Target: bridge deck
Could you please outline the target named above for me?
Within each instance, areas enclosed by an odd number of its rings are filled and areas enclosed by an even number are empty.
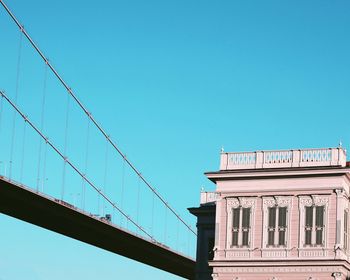
[[[171,250],[160,244],[150,241],[98,219],[86,213],[81,212],[73,206],[65,205],[58,200],[52,199],[32,191],[22,186],[17,185],[0,177],[0,212],[13,217],[81,241],[106,250],[160,269],[185,278],[190,279],[194,279],[195,261]]]

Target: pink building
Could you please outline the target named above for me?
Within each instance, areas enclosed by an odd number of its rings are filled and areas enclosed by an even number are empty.
[[[350,274],[349,216],[350,169],[346,163],[346,151],[341,148],[320,149],[221,153],[220,171],[206,173],[207,177],[217,185],[214,193],[201,192],[201,207],[188,209],[198,218],[197,270],[195,279],[234,280],[285,280],[289,279],[304,280],[347,280]]]

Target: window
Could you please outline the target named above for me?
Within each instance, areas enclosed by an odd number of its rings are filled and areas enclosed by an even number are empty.
[[[316,229],[316,245],[322,245],[323,243],[323,238],[324,220],[324,207],[322,206],[316,206],[316,225],[315,223]]]
[[[312,235],[313,217],[313,208],[312,206],[310,207],[305,207],[305,245],[311,245],[312,241]]]
[[[285,246],[286,244],[286,236],[287,222],[286,218],[287,212],[287,207],[279,207],[275,206],[273,207],[269,207],[268,210],[268,232],[267,245],[270,246]]]
[[[234,208],[233,211],[233,219],[232,236],[232,246],[238,246],[238,236],[239,232],[240,218],[240,209],[242,208]]]
[[[324,225],[324,206],[306,206],[305,209],[305,229],[304,227],[305,235],[305,245],[311,246],[313,245],[317,246],[319,245],[323,245]]]
[[[242,246],[248,246],[249,244],[249,238],[250,220],[250,208],[242,208],[243,215],[242,224]]]
[[[348,249],[348,237],[349,239],[348,234],[348,212],[346,209],[344,212],[344,250],[347,251]]]
[[[245,208],[240,207],[236,208],[232,208],[232,241],[231,246],[234,247],[238,247],[240,246],[245,247],[249,246],[250,221],[251,209],[252,208]]]

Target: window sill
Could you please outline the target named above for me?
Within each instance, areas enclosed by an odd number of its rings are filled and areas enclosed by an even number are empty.
[[[263,249],[286,249],[288,248],[287,245],[268,245]]]
[[[326,257],[331,255],[334,253],[330,249],[320,245],[318,246],[309,246],[303,247],[298,249],[299,254],[299,257],[308,258],[322,257]]]
[[[312,244],[310,245],[303,245],[303,248],[311,248],[309,249],[318,248],[322,248],[320,249],[325,248],[325,245],[323,244]]]
[[[230,246],[229,249],[242,249],[246,250],[250,248],[250,246]]]

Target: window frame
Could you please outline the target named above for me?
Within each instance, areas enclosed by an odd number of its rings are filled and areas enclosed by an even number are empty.
[[[230,247],[233,248],[248,248],[250,247],[251,235],[251,216],[252,210],[251,212],[251,207],[246,207],[238,206],[240,207],[232,208],[232,222],[231,233],[232,231],[231,238]],[[247,225],[243,225],[244,221],[244,212],[248,212],[246,211],[250,212],[248,214],[248,227]],[[238,217],[238,226],[236,226],[234,220],[235,222],[235,216]],[[237,216],[233,213],[238,212],[238,216]],[[233,237],[237,234],[237,238]],[[246,234],[243,233],[248,233]],[[235,244],[232,243],[237,243]]]
[[[228,197],[227,200],[227,228],[226,249],[248,249],[253,247],[254,240],[253,236],[254,224],[255,205],[256,197]],[[249,221],[249,226],[244,228],[243,227],[243,212],[248,210],[242,210],[250,208],[248,217]],[[238,211],[235,209],[239,209],[239,226],[234,226],[233,215],[234,217],[234,211]],[[247,232],[247,244],[243,245],[243,232]],[[234,232],[237,233],[237,245],[233,245],[233,241]]]
[[[325,213],[325,206],[323,205],[308,205],[303,207],[305,207],[305,215],[304,232],[305,234],[304,247],[322,247],[324,246],[324,242],[325,218],[324,219]],[[321,233],[321,241],[319,241],[319,233]],[[321,218],[322,216],[321,222],[318,213],[321,213]],[[308,213],[312,215],[308,218]],[[321,210],[321,212],[318,211]],[[309,219],[309,224],[308,222]],[[306,237],[309,236],[308,238]]]
[[[292,210],[292,196],[265,196],[267,197],[262,197],[263,201],[263,229],[262,248],[269,249],[276,249],[281,248],[285,249],[290,247],[290,229],[291,228],[290,221],[290,214]],[[281,221],[280,218],[280,214],[281,208],[285,209],[285,218],[284,225],[280,225]],[[270,218],[273,214],[270,212],[273,207],[274,209],[274,224],[270,222]],[[284,244],[280,244],[281,234],[282,233],[284,237]]]
[[[329,195],[310,195],[306,196],[298,196],[299,198],[299,248],[326,248],[328,240],[328,213]],[[318,207],[323,207],[323,226],[316,225],[317,221],[317,211]],[[306,209],[312,209],[312,226],[306,224],[307,220],[306,215]],[[306,228],[309,228],[311,242],[307,243],[306,236]],[[322,231],[322,238],[321,242],[317,242],[317,235],[316,237],[318,231]]]

